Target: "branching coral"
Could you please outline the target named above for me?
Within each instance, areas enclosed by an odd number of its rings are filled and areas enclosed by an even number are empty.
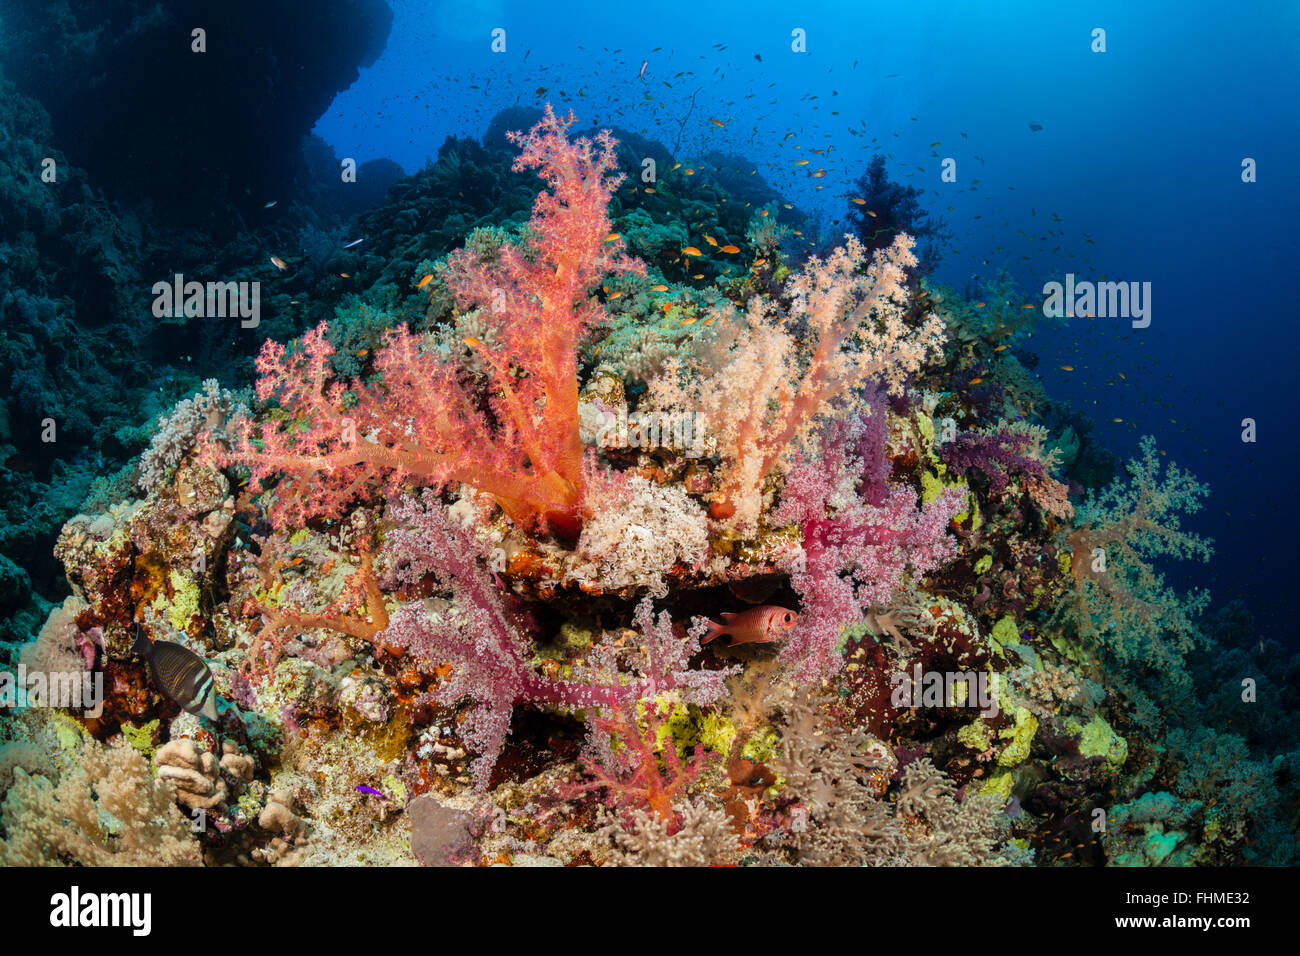
[[[192,448],[202,433],[215,440],[225,442],[230,425],[247,415],[248,411],[229,390],[220,388],[215,378],[203,381],[203,391],[178,403],[171,412],[160,420],[150,445],[140,457],[138,486],[146,493],[154,491]]]
[[[652,387],[652,399],[660,405],[701,409],[711,435],[717,436],[724,464],[719,493],[712,510],[716,518],[733,518],[741,526],[753,526],[758,516],[764,479],[837,398],[852,395],[872,379],[896,392],[943,344],[943,324],[933,315],[910,321],[904,269],[915,265],[911,239],[903,234],[887,250],[877,250],[868,267],[862,244],[852,237],[824,259],[813,258],[784,288],[793,305],[782,315],[774,304],[756,295],[743,318],[731,312],[721,313],[722,340],[734,344],[720,359],[715,373],[704,379],[684,380],[681,365],[673,362]]]
[[[911,862],[915,864],[946,866],[968,866],[1001,862],[991,856],[998,837],[997,826],[1001,802],[994,797],[968,793],[960,802],[956,799],[954,784],[925,757],[920,757],[905,768],[896,804],[899,815],[916,829],[910,834],[914,847]]]
[[[820,461],[801,461],[787,473],[781,503],[773,518],[780,522],[797,522],[802,530],[803,562],[792,573],[791,583],[804,600],[799,625],[782,648],[781,658],[789,664],[792,678],[803,684],[832,674],[842,661],[838,650],[844,627],[862,620],[865,611],[887,608],[909,573],[914,577],[930,572],[955,554],[955,543],[946,533],[947,526],[964,505],[964,496],[958,488],[948,488],[932,501],[918,507],[916,492],[905,486],[892,486],[887,498],[878,506],[842,496],[845,477],[862,471],[860,463],[845,456],[844,439],[827,436]],[[842,503],[832,514],[827,505],[839,495]]]
[[[272,515],[279,520],[340,513],[348,504],[378,490],[392,497],[407,483],[438,485],[451,481],[465,482],[493,496],[511,518],[524,522],[540,517],[562,532],[575,534],[581,522],[583,454],[579,430],[576,348],[583,334],[606,320],[605,308],[588,293],[606,272],[639,272],[644,266],[622,255],[622,240],[610,239],[607,203],[620,183],[612,139],[607,132],[570,142],[566,134],[575,117],[559,119],[549,107],[545,116],[527,135],[511,134],[522,150],[514,169],[536,169],[551,190],[538,195],[525,244],[504,242],[490,263],[468,249],[449,256],[444,278],[461,308],[480,307],[493,325],[497,346],[473,337],[467,340],[489,372],[490,387],[482,395],[461,367],[429,349],[404,326],[389,332],[374,360],[375,381],[346,383],[334,375],[326,324],[307,334],[295,350],[268,340],[258,359],[258,398],[277,401],[282,411],[255,431],[248,425],[235,449],[216,458],[249,466],[255,493],[272,475],[285,474],[292,484],[273,503]]]
[[[899,233],[907,233],[921,241],[922,272],[929,274],[942,256],[942,241],[950,236],[941,217],[932,219],[918,201],[924,190],[890,181],[885,169],[885,156],[876,152],[865,171],[857,180],[854,187],[855,204],[848,207],[848,220],[863,243],[871,250],[887,247]]]
[[[1000,498],[1007,496],[1013,488],[1024,490],[1041,510],[1058,518],[1067,519],[1074,515],[1066,487],[1050,473],[1058,465],[1059,451],[1055,449],[1045,452],[1043,446],[1047,437],[1046,428],[1030,424],[1002,420],[991,428],[958,434],[954,439],[939,446],[939,456],[947,466],[961,472],[977,471],[987,479],[991,493]]]
[[[678,822],[673,803],[685,798],[707,768],[710,757],[699,744],[685,761],[679,756],[672,736],[659,740],[664,721],[657,702],[650,702],[639,719],[633,704],[625,703],[594,720],[589,731],[591,736],[600,738],[596,751],[601,757],[585,756],[581,764],[592,779],[580,785],[581,790],[604,790],[610,807],[629,813],[649,808],[672,833],[676,830]]]
[[[570,573],[573,578],[609,589],[647,586],[660,598],[667,593],[665,576],[677,563],[692,571],[700,567],[708,557],[708,527],[705,512],[678,487],[657,485],[635,475],[622,488],[618,500],[607,501],[584,526],[575,550],[583,563]]]
[[[1155,667],[1176,685],[1186,685],[1181,656],[1202,639],[1194,620],[1209,602],[1208,593],[1193,591],[1184,597],[1167,585],[1155,562],[1162,558],[1210,560],[1213,541],[1181,529],[1181,514],[1197,512],[1210,489],[1172,461],[1163,473],[1155,440],[1148,435],[1140,442],[1140,456],[1128,463],[1129,481],[1118,480],[1098,494],[1091,494],[1077,512],[1078,525],[1067,537],[1074,592],[1058,606],[1058,616],[1070,619],[1081,635],[1100,642],[1122,663],[1139,659]]]
[[[320,628],[331,630],[373,643],[390,622],[384,597],[373,567],[373,557],[368,540],[362,538],[358,544],[360,553],[356,570],[347,578],[337,596],[324,609],[312,611],[284,602],[273,611],[264,614],[264,623],[249,646],[242,672],[249,679],[257,681],[271,674],[283,653],[285,642],[293,636],[309,630]]]
[[[84,866],[134,865],[172,866],[199,865],[199,846],[191,834],[190,825],[176,806],[174,786],[154,777],[147,760],[121,739],[108,748],[87,740],[79,766],[66,774],[55,784],[44,778],[15,770],[15,781],[3,803],[3,820],[8,837],[0,846],[0,862],[7,866],[78,864]]]
[[[637,621],[643,632],[637,663],[641,676],[619,675],[615,649],[607,643],[593,650],[584,680],[559,680],[540,675],[529,666],[530,648],[526,634],[507,609],[489,572],[480,564],[474,544],[448,518],[441,504],[426,490],[422,501],[404,497],[390,507],[389,516],[398,526],[386,541],[386,550],[398,580],[415,587],[431,576],[458,597],[457,607],[437,614],[417,600],[396,610],[382,639],[430,667],[450,665],[451,675],[430,690],[428,700],[446,706],[468,697],[476,704],[462,729],[462,737],[479,754],[474,767],[475,782],[484,789],[509,729],[513,708],[524,703],[552,704],[574,709],[621,707],[630,701],[675,689],[688,701],[706,704],[721,695],[728,671],[688,671],[686,663],[699,646],[700,627],[681,639],[673,634],[671,620],[665,613],[656,619],[645,601],[638,610]]]
[[[658,815],[637,809],[625,823],[611,825],[610,835],[618,850],[613,862],[625,865],[648,866],[713,866],[734,864],[740,854],[740,847],[725,811],[698,798],[684,803],[679,819],[673,825]]]
[[[785,779],[785,792],[797,802],[792,806],[788,840],[793,844],[799,862],[810,865],[857,865],[896,861],[905,844],[903,832],[880,799],[893,771],[894,757],[883,743],[865,734],[840,728],[822,707],[815,707],[807,699],[795,699],[788,707],[782,723],[781,737],[773,767]]]

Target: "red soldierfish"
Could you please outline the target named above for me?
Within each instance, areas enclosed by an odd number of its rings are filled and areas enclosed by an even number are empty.
[[[702,645],[724,634],[732,638],[730,646],[748,643],[769,643],[777,640],[793,628],[798,622],[798,614],[780,606],[763,605],[738,613],[725,613],[721,615],[726,624],[721,625],[710,621],[708,631],[701,640]]]

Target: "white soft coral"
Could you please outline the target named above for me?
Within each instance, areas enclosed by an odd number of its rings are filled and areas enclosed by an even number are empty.
[[[618,507],[592,507],[593,516],[585,524],[576,549],[579,562],[569,573],[569,578],[610,590],[631,587],[646,587],[652,595],[661,596],[667,593],[666,574],[679,562],[693,569],[701,566],[709,554],[708,520],[702,508],[679,487],[658,485],[635,475],[619,491]]]

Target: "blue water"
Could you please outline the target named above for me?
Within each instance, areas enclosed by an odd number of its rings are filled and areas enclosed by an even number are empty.
[[[936,276],[961,290],[1006,264],[1021,283],[1026,302],[1040,302],[1043,282],[1075,276],[1152,283],[1152,325],[1140,331],[1123,319],[1079,319],[1035,333],[1050,394],[1088,410],[1109,450],[1125,460],[1145,432],[1214,489],[1209,504],[1190,526],[1217,539],[1218,554],[1210,566],[1190,568],[1182,582],[1209,585],[1218,601],[1244,595],[1268,637],[1289,640],[1290,577],[1298,529],[1292,489],[1298,465],[1294,424],[1297,305],[1291,278],[1298,247],[1300,130],[1295,59],[1300,47],[1300,4],[1263,2],[1222,5],[1183,2],[777,3],[645,5],[394,2],[395,22],[385,53],[323,116],[316,129],[343,157],[395,159],[409,172],[419,169],[448,135],[479,136],[499,108],[551,102],[577,111],[581,124],[615,124],[680,146],[681,158],[717,149],[739,154],[799,208],[821,211],[827,236],[838,232],[851,186],[875,151],[886,152],[891,179],[926,190],[922,203],[945,218],[954,235]],[[939,181],[943,158],[956,160],[957,183]],[[1257,421],[1258,442],[1240,441],[1245,417]],[[1256,160],[1258,182],[1242,183],[1242,160]],[[806,30],[806,54],[791,51],[794,29]],[[1106,52],[1091,50],[1095,28],[1105,29]],[[490,49],[495,28],[505,29],[505,52]],[[818,181],[805,174],[816,165],[829,173]]]

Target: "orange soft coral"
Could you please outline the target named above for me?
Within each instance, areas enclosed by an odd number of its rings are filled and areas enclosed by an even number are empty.
[[[538,196],[525,243],[504,243],[494,262],[482,262],[468,249],[450,255],[445,278],[461,309],[477,306],[493,330],[493,345],[467,338],[488,371],[486,388],[403,327],[390,331],[375,358],[375,381],[346,383],[333,376],[325,324],[304,336],[299,350],[268,341],[258,360],[260,399],[277,401],[285,413],[254,430],[247,426],[240,442],[220,459],[250,466],[255,492],[268,477],[283,473],[291,483],[270,507],[273,520],[337,514],[370,493],[395,494],[403,485],[463,482],[491,495],[512,519],[526,524],[539,518],[561,533],[576,534],[581,522],[583,455],[579,431],[576,347],[583,335],[608,317],[590,291],[608,272],[644,272],[643,263],[624,257],[622,240],[610,237],[607,203],[621,181],[609,132],[571,142],[566,134],[575,117],[558,118],[549,107],[544,117],[528,134],[511,134],[522,150],[514,169],[536,169],[551,190]]]

